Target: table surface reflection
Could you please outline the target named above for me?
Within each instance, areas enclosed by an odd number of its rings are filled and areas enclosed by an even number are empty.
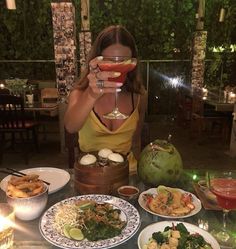
[[[39,231],[39,219],[31,221],[21,221],[16,218],[16,223],[18,228],[15,232],[15,243],[14,248],[27,249],[38,249],[59,248],[52,245],[45,240],[41,235]],[[199,224],[203,225],[208,228],[209,231],[215,228],[222,226],[222,211],[205,210],[203,207],[200,212],[194,216],[178,220],[194,224],[200,226]],[[112,248],[119,249],[138,249],[137,240],[138,236],[142,229],[148,225],[156,222],[165,220],[167,219],[150,214],[141,208],[137,202],[134,205],[140,213],[141,221],[141,225],[138,231],[134,236],[124,243],[120,245]],[[48,208],[58,202],[67,198],[72,197],[78,195],[74,189],[73,170],[71,169],[67,171],[71,174],[71,179],[69,183],[62,189],[55,193],[49,195],[47,207]],[[196,182],[200,179],[204,179],[205,172],[202,169],[201,171],[195,170],[185,170],[181,178],[176,186],[183,189],[194,193],[193,186],[193,178]],[[145,186],[139,179],[137,175],[132,175],[134,176],[130,176],[130,184],[138,187],[141,192],[148,189],[150,187]],[[229,226],[231,231],[236,231],[236,211],[231,211],[229,214]],[[0,189],[0,198],[1,202],[6,202],[5,193]],[[0,181],[6,176],[0,173]]]

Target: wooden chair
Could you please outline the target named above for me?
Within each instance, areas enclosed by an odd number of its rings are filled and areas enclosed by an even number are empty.
[[[0,95],[10,94],[10,90],[9,90],[6,88],[1,89],[0,87]]]
[[[216,111],[204,102],[204,100],[199,96],[193,96],[192,101],[192,106],[191,125],[190,129],[191,137],[197,137],[197,139],[202,140],[208,137],[209,138],[217,138],[221,140],[222,142],[226,142],[229,140],[230,128],[231,130],[230,125],[231,121],[229,116],[225,113]]]
[[[29,152],[27,144],[30,142],[31,136],[36,149],[39,147],[38,142],[37,130],[36,130],[40,123],[31,120],[27,120],[25,116],[24,106],[24,102],[23,98],[11,95],[1,95],[0,100],[0,136],[1,140],[0,145],[0,164],[2,161],[5,145],[9,138],[11,142],[11,147],[14,148],[16,143],[19,141],[21,145],[22,150],[24,153],[25,163],[28,164],[28,152]]]
[[[48,122],[52,122],[56,120],[59,114],[58,107],[57,109],[40,111],[40,117],[42,129],[42,133],[44,134],[44,138],[46,141],[47,137],[47,133],[54,133],[51,131],[48,130],[50,129],[46,129]],[[59,97],[58,90],[57,88],[43,88],[41,91],[40,98],[42,105],[47,106],[49,106],[58,102]]]
[[[46,104],[57,103],[58,101],[59,96],[58,91],[58,89],[56,88],[43,88],[41,91],[41,103]]]
[[[74,166],[75,161],[76,157],[76,152],[79,152],[78,135],[78,133],[70,133],[65,129],[64,128],[65,132],[65,145],[67,152],[68,160],[68,164],[69,168],[73,168]]]

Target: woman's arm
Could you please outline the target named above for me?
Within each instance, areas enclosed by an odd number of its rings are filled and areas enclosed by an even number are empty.
[[[92,93],[90,92],[90,88],[85,89],[87,90],[82,91],[78,89],[75,89],[70,93],[68,106],[65,114],[64,121],[65,127],[68,132],[72,133],[76,132],[81,129],[88,115],[92,109],[96,101],[96,97],[93,97]]]
[[[90,71],[87,76],[88,82],[88,86],[85,90],[75,89],[70,93],[68,107],[64,119],[65,128],[69,133],[73,133],[79,131],[82,127],[87,118],[87,117],[94,106],[97,100],[105,93],[113,93],[119,90],[118,88],[122,86],[122,83],[112,82],[114,81],[108,81],[108,78],[115,78],[121,75],[119,72],[114,72],[100,71],[98,67],[99,60],[100,62],[103,57],[97,57],[93,59],[89,62]],[[102,89],[98,88],[97,84],[98,80],[102,80],[104,84]]]
[[[138,160],[139,156],[141,152],[141,134],[144,121],[145,117],[145,113],[147,108],[147,92],[145,92],[141,97],[139,105],[139,119],[136,130],[133,137],[132,146],[132,150],[134,154],[136,159]]]

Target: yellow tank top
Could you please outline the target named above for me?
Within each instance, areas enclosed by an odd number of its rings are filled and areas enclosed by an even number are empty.
[[[108,148],[116,152],[121,153],[128,156],[130,173],[136,172],[137,168],[137,162],[132,152],[131,153],[132,139],[133,135],[136,129],[139,118],[139,112],[138,108],[140,99],[138,96],[138,102],[136,107],[133,112],[118,129],[114,131],[110,131],[107,127],[103,125],[93,111],[91,111],[85,123],[79,132],[79,143],[81,151],[86,152],[97,151],[104,148]]]

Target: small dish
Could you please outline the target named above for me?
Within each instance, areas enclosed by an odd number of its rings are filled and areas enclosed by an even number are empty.
[[[207,184],[205,180],[200,180],[199,182],[198,180],[198,185],[200,189],[204,194],[206,198],[210,201],[214,203],[217,203],[217,200],[215,194],[211,192],[207,185]]]
[[[15,215],[18,219],[27,221],[32,220],[33,220],[39,217],[46,207],[48,199],[48,185],[44,184],[44,191],[41,193],[37,195],[31,197],[23,198],[13,197],[6,194],[7,201],[9,205],[13,207],[15,212]]]
[[[200,180],[198,181],[198,185],[200,189],[200,190],[204,191],[208,189],[208,187],[206,181],[207,180]]]
[[[135,200],[137,199],[140,191],[139,190],[137,187],[130,185],[126,185],[119,187],[117,190],[119,197],[128,201]]]
[[[34,174],[39,175],[39,179],[46,181],[50,183],[48,193],[51,194],[56,192],[63,188],[70,180],[70,174],[65,170],[59,168],[49,167],[39,167],[35,168],[30,168],[22,170],[19,171],[26,174]],[[10,179],[13,176],[9,175],[8,175],[1,181],[0,182],[0,188],[4,191],[6,192],[7,187],[7,183]]]

